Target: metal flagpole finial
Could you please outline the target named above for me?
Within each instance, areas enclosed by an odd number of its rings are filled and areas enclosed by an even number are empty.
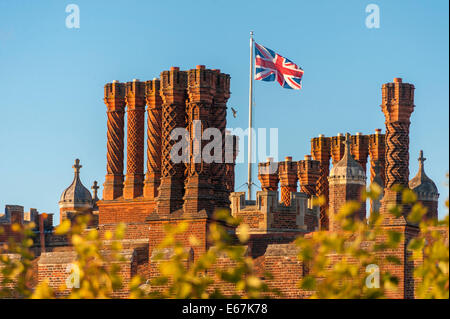
[[[253,37],[254,33],[253,31],[250,31],[250,36]]]

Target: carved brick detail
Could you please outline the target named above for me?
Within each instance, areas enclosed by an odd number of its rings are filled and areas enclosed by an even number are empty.
[[[395,122],[395,123],[386,123],[386,156],[385,187],[390,188],[396,184],[407,186],[409,181],[409,123]]]
[[[146,98],[148,107],[147,108],[147,171],[144,188],[144,197],[153,199],[157,198],[161,175],[161,145],[162,123],[161,112],[162,114],[162,101],[160,93],[160,83],[159,79],[155,79],[146,82]]]
[[[114,81],[116,82],[106,84],[104,101],[107,106],[107,173],[104,186],[103,197],[106,200],[112,200],[122,196],[123,194],[123,179],[124,157],[124,124],[125,100],[125,84]]]
[[[161,95],[163,103],[162,111],[161,162],[161,181],[157,203],[157,210],[159,214],[166,215],[182,208],[183,203],[184,189],[185,167],[184,163],[174,163],[171,159],[170,153],[173,146],[176,142],[170,138],[172,132],[175,128],[182,127],[186,127],[185,120],[185,104],[186,96],[185,92],[186,84],[186,72],[181,71],[176,67],[172,67],[170,71],[165,71],[161,73]]]
[[[220,131],[222,138],[222,144],[221,149],[222,155],[222,159],[221,163],[211,163],[210,167],[216,202],[217,207],[229,207],[230,203],[229,197],[230,193],[224,182],[226,175],[227,167],[225,159],[226,135],[225,136],[226,126],[226,113],[227,109],[226,104],[230,96],[230,76],[227,74],[220,73],[220,70],[213,70],[217,75],[213,78],[215,82],[215,92],[210,115],[210,126],[216,128]]]
[[[369,137],[369,155],[371,160],[370,163],[370,178],[371,184],[378,172],[376,168],[378,164],[380,176],[383,182],[383,187],[385,184],[385,134],[381,134],[381,130],[377,129],[375,134],[371,134]]]
[[[137,80],[133,80],[135,81],[126,83],[127,120],[127,172],[124,187],[124,199],[132,199],[142,195],[143,194],[144,166],[144,144],[145,106],[146,102],[145,97],[145,83]]]
[[[291,192],[297,192],[297,184],[298,180],[297,171],[297,163],[292,161],[292,157],[286,157],[286,161],[278,163],[278,173],[280,182],[281,194],[281,202],[286,206],[291,206]]]
[[[300,190],[305,193],[309,196],[316,196],[318,179],[320,178],[320,162],[312,159],[310,155],[306,155],[303,160],[298,161],[298,168],[297,172],[300,183]]]
[[[329,202],[329,187],[328,180],[330,161],[331,153],[330,155],[330,150],[331,138],[320,136],[311,140],[311,153],[314,159],[320,161],[320,175],[317,184],[317,196],[324,196],[325,200],[324,204],[320,206],[320,227],[323,231],[328,229],[329,221],[327,213]]]

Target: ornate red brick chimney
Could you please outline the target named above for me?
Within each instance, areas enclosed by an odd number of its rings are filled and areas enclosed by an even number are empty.
[[[104,184],[103,197],[104,200],[113,200],[123,195],[123,188],[124,148],[124,127],[125,97],[125,84],[116,81],[105,85],[105,90],[104,101],[107,107],[107,173]]]
[[[307,193],[309,197],[316,196],[317,188],[317,182],[320,177],[320,161],[312,160],[311,155],[305,155],[304,160],[298,161],[298,169],[297,173],[300,184],[300,188],[301,192]]]
[[[393,83],[387,83],[382,85],[382,102],[381,107],[385,116],[386,134],[385,190],[381,208],[381,213],[387,213],[388,206],[392,204],[401,204],[401,194],[392,190],[394,185],[400,185],[404,187],[408,187],[409,177],[409,137],[410,117],[414,109],[414,85],[402,82],[402,78],[395,78]],[[404,215],[408,212],[403,211]]]
[[[203,147],[207,143],[202,140],[203,132],[210,126],[210,114],[212,107],[216,81],[217,72],[207,69],[202,65],[198,65],[195,69],[188,70],[188,94],[189,100],[186,106],[188,122],[187,126],[190,136],[190,160],[187,166],[187,177],[185,189],[184,204],[184,214],[193,215],[203,210],[207,213],[208,216],[212,214],[214,207],[212,182],[210,168],[210,163],[205,162],[202,156]]]
[[[328,229],[328,220],[327,211],[329,203],[329,189],[328,180],[330,161],[330,149],[331,139],[321,134],[316,138],[311,139],[311,153],[314,159],[320,162],[320,175],[317,184],[317,196],[324,196],[325,200],[325,204],[320,206],[320,227],[323,231]]]
[[[367,170],[367,163],[369,151],[369,136],[363,134],[357,131],[356,135],[352,135],[351,138],[351,153],[354,159],[360,164],[364,171],[365,173]]]
[[[385,183],[385,134],[381,134],[381,129],[376,129],[374,134],[369,135],[369,155],[371,160],[370,171],[370,178],[371,184],[374,180],[375,176],[376,176],[378,172],[383,182],[383,185],[379,185],[383,187]],[[376,168],[378,164],[379,168],[379,172]]]
[[[278,171],[280,183],[281,193],[281,202],[286,206],[290,206],[291,202],[291,192],[297,192],[297,184],[298,180],[297,171],[297,163],[292,161],[292,157],[286,157],[284,162],[279,162],[278,167]]]
[[[275,163],[271,157],[268,157],[266,162],[258,163],[258,178],[261,184],[261,189],[264,191],[278,191],[279,176],[278,175],[278,163]]]
[[[146,103],[145,94],[145,83],[135,79],[131,82],[126,82],[126,89],[127,117],[127,171],[124,186],[123,195],[124,199],[133,199],[143,195],[144,167],[144,127],[145,107]]]
[[[345,150],[345,146],[344,144],[345,138],[340,132],[337,136],[331,137],[331,153],[332,163],[333,165],[340,161],[342,158],[344,154]]]
[[[212,181],[214,192],[215,207],[229,207],[230,203],[229,197],[230,193],[227,188],[224,182],[226,178],[226,161],[225,156],[226,132],[226,115],[227,109],[226,104],[230,96],[230,77],[228,74],[220,73],[219,69],[212,70],[217,74],[213,78],[215,82],[215,91],[210,116],[210,127],[216,128],[220,131],[222,139],[222,145],[221,149],[222,155],[222,161],[219,163],[212,162],[210,166]]]
[[[170,71],[163,71],[161,74],[161,95],[163,103],[162,110],[162,148],[161,153],[162,157],[161,162],[161,181],[157,203],[157,210],[159,215],[167,215],[182,208],[183,204],[184,188],[184,182],[185,178],[184,171],[185,167],[184,163],[174,163],[171,158],[170,154],[172,147],[176,142],[170,138],[171,133],[175,128],[186,127],[185,118],[186,114],[185,109],[185,103],[186,97],[185,92],[187,81],[187,75],[185,71],[180,71],[178,67],[172,67]]]
[[[161,116],[162,110],[162,101],[160,93],[160,80],[155,78],[146,82],[147,119],[147,171],[144,186],[144,197],[150,199],[156,199],[158,195],[158,188],[160,183],[161,173],[161,148],[162,120]]]

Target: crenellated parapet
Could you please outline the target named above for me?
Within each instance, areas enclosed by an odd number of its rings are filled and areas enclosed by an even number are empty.
[[[306,232],[310,230],[305,222],[305,218],[312,216],[318,218],[319,212],[318,207],[314,208],[310,208],[310,204],[307,194],[296,192],[290,193],[290,205],[288,206],[278,201],[278,192],[270,191],[258,191],[256,194],[256,201],[249,201],[245,199],[245,192],[235,192],[230,195],[232,216],[243,219],[242,223],[249,225],[251,234],[290,231]]]

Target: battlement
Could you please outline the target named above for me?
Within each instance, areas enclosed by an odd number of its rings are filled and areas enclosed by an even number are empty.
[[[274,191],[258,191],[256,195],[256,200],[245,200],[245,192],[235,192],[230,194],[231,208],[232,216],[242,219],[243,223],[249,225],[251,234],[261,234],[275,232],[293,232],[291,231],[305,232],[314,230],[313,226],[308,220],[318,218],[318,208],[313,208],[311,201],[306,194],[298,192],[290,192],[290,205],[288,206],[279,202],[279,193]]]

